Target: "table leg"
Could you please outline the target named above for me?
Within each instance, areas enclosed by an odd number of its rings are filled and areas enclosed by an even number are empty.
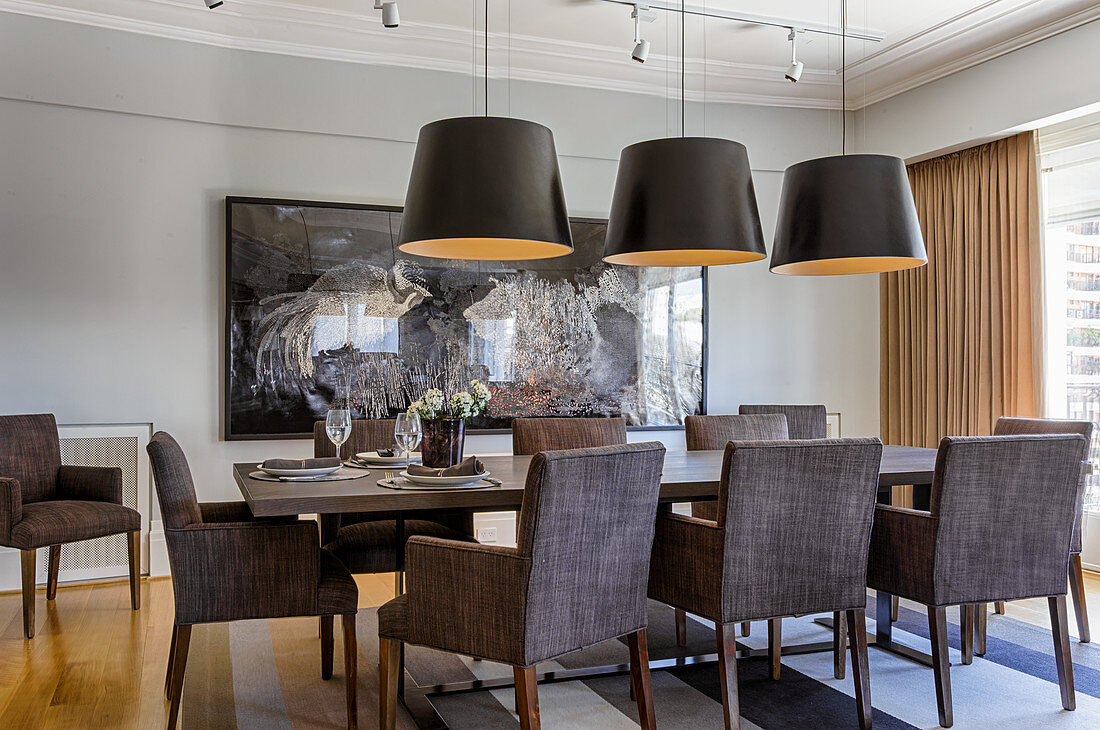
[[[876,621],[875,644],[888,644],[892,642],[892,623],[890,619],[892,608],[892,598],[891,594],[881,591],[876,591]]]
[[[405,525],[404,515],[399,513],[395,520],[396,529],[395,546],[395,596],[401,596],[404,592]],[[402,641],[398,655],[397,694],[402,703],[405,704],[405,645]]]

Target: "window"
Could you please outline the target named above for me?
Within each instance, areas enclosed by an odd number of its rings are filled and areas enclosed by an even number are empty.
[[[1040,134],[1043,198],[1045,211],[1044,258],[1046,416],[1092,421],[1100,431],[1100,119],[1093,119],[1043,130]],[[1094,433],[1090,454],[1094,473],[1087,478],[1085,508],[1100,513],[1100,433]]]

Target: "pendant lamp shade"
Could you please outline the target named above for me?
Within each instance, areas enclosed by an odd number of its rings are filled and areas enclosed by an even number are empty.
[[[553,137],[549,128],[531,121],[497,117],[462,117],[436,121],[421,127],[406,197],[398,248],[407,253],[438,258],[480,260],[515,260],[548,258],[572,253],[572,240]]]
[[[927,263],[927,255],[905,166],[900,158],[882,155],[859,154],[820,158],[792,165],[785,173],[770,267],[774,273],[799,275],[829,275],[886,272],[916,267]]]
[[[696,137],[653,139],[632,145],[622,151],[611,207],[604,250],[604,262],[641,266],[704,266],[741,263],[760,260],[766,256],[762,231],[746,148],[731,140]]]

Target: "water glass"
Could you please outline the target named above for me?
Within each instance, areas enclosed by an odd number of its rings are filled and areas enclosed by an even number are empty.
[[[406,471],[409,466],[410,454],[420,443],[422,436],[422,429],[421,420],[419,414],[405,412],[397,415],[395,425],[395,439],[405,455]]]
[[[352,428],[352,422],[350,410],[345,408],[333,408],[328,411],[326,418],[326,433],[329,439],[336,447],[337,456],[340,457],[341,446],[347,441],[351,434]]]

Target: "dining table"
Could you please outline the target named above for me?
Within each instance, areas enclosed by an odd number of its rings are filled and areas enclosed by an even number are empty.
[[[530,456],[490,455],[478,457],[498,484],[484,489],[404,490],[380,486],[377,482],[386,475],[387,467],[372,469],[369,475],[358,479],[314,482],[261,480],[250,476],[258,469],[255,462],[233,464],[233,476],[247,504],[256,518],[370,512],[374,518],[395,520],[397,527],[396,564],[400,573],[404,563],[405,521],[435,511],[482,513],[521,509]],[[716,499],[724,451],[666,451],[659,495],[662,510],[671,508],[672,504]],[[936,464],[937,449],[884,445],[879,471],[878,503],[891,504],[894,486],[913,485],[915,506],[925,508]],[[432,697],[512,687],[512,676],[443,684],[419,685],[405,670],[402,650],[398,693],[401,701],[418,728],[437,730],[448,727],[431,702]],[[881,591],[876,593],[876,616],[888,619],[875,621],[875,633],[868,636],[868,644],[931,666],[931,656],[894,640],[890,618],[892,596]],[[627,663],[543,672],[537,676],[540,684],[630,674]],[[664,670],[717,661],[717,653],[650,660],[650,670]],[[832,640],[783,646],[784,656],[834,650]],[[767,649],[738,644],[737,657],[766,656]],[[831,627],[830,619],[822,618],[817,622]]]

